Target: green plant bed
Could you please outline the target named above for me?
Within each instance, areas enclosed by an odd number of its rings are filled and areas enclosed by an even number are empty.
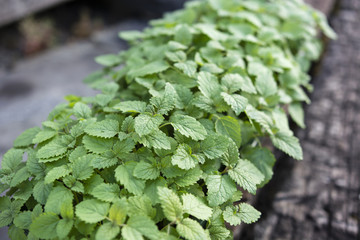
[[[128,51],[97,57],[96,61],[104,66],[103,70],[90,75],[85,81],[92,87],[103,92],[94,97],[66,96],[68,103],[57,106],[50,114],[42,129],[37,127],[27,130],[16,139],[13,147],[3,157],[0,174],[1,192],[6,195],[0,198],[0,227],[8,226],[11,239],[123,239],[128,240],[151,239],[232,239],[232,234],[224,224],[236,225],[256,222],[262,214],[241,199],[244,192],[254,193],[271,179],[275,158],[268,148],[260,146],[264,138],[269,138],[274,146],[296,159],[302,160],[302,151],[298,140],[288,126],[288,115],[300,126],[304,128],[302,102],[310,102],[303,88],[311,90],[310,77],[306,74],[312,61],[319,57],[321,45],[317,37],[317,27],[321,28],[328,37],[335,37],[335,33],[329,28],[324,15],[299,1],[251,1],[209,0],[189,2],[184,9],[167,15],[162,19],[151,22],[152,27],[141,32],[133,31],[120,33],[132,45]]]

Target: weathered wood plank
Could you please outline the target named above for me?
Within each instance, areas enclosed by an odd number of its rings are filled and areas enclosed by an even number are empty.
[[[0,0],[0,26],[2,26],[6,24],[19,19],[35,12],[52,6],[58,4],[62,2],[71,1],[69,0]]]

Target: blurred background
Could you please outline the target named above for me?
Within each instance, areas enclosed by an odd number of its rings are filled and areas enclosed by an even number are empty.
[[[286,240],[349,239],[360,240],[360,214],[360,88],[360,0],[308,0],[306,1],[324,13],[340,37],[335,41],[324,40],[325,50],[320,62],[314,63],[311,73],[315,90],[311,95],[312,104],[306,107],[306,118],[307,130],[295,130],[302,143],[304,151],[304,161],[298,162],[277,152],[279,161],[275,167],[274,179],[253,198],[253,204],[263,213],[260,223],[235,229],[236,239],[257,239],[262,240],[279,239]],[[55,105],[64,102],[63,97],[70,94],[85,96],[95,95],[94,91],[81,82],[86,76],[101,68],[92,60],[98,55],[120,51],[127,48],[127,44],[118,38],[118,32],[125,30],[139,30],[145,28],[150,19],[159,18],[165,12],[181,8],[185,0],[0,0],[0,159],[20,133],[31,127],[40,126]],[[0,240],[7,240],[7,229],[3,227],[0,231]]]

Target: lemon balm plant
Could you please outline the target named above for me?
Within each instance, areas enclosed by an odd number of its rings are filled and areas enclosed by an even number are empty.
[[[14,145],[3,157],[0,173],[0,187],[3,195],[0,199],[0,227],[9,226],[9,236],[13,239],[123,239],[128,240],[151,239],[232,239],[232,234],[224,224],[236,225],[256,222],[261,213],[241,199],[244,191],[253,194],[271,179],[275,159],[270,150],[262,146],[262,139],[269,138],[274,146],[296,159],[302,160],[302,151],[298,140],[288,126],[288,115],[300,126],[304,128],[302,102],[310,102],[303,88],[311,89],[307,72],[311,62],[319,57],[321,45],[317,37],[317,27],[321,28],[328,37],[335,37],[335,33],[329,28],[323,14],[296,0],[253,1],[237,0],[189,1],[184,9],[166,15],[163,19],[152,21],[150,27],[141,32],[133,31],[121,33],[121,37],[129,41],[131,48],[125,52],[100,56],[95,60],[104,66],[103,70],[90,75],[85,81],[92,87],[103,92],[93,97],[67,96],[68,103],[59,105],[51,112],[41,128],[28,129],[15,140]]]

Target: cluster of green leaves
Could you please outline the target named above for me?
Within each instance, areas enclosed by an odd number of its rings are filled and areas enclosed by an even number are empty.
[[[184,9],[167,15],[163,19],[152,21],[152,27],[142,32],[133,31],[120,34],[133,45],[127,52],[100,56],[95,60],[105,68],[89,76],[85,82],[102,92],[94,97],[67,96],[68,103],[60,105],[53,110],[41,128],[36,127],[26,131],[15,140],[14,145],[3,157],[0,173],[0,189],[4,196],[0,198],[0,227],[8,226],[11,239],[123,239],[128,240],[151,239],[167,239],[212,240],[231,239],[231,233],[224,224],[236,225],[255,222],[261,213],[241,199],[244,191],[253,194],[271,179],[275,158],[269,149],[261,145],[264,138],[269,138],[274,146],[296,159],[302,159],[302,151],[298,140],[289,128],[286,110],[299,126],[304,127],[301,102],[310,102],[302,87],[311,89],[307,72],[311,61],[319,56],[321,45],[316,38],[318,25],[330,38],[336,36],[327,25],[325,17],[300,1],[278,0],[272,1],[218,0],[190,1]]]

